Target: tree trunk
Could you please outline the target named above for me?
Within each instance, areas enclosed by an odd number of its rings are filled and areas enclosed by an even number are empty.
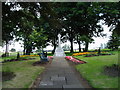
[[[24,42],[24,46],[23,55],[26,55],[26,42],[27,42],[25,37]]]
[[[28,46],[27,44],[26,51],[26,55],[30,55],[30,54],[32,51],[32,45],[30,43]]]
[[[56,40],[54,38],[53,45],[54,45],[54,49],[52,50],[52,54],[54,54],[57,44],[56,46]]]
[[[30,55],[30,48],[27,48],[26,51],[26,55]]]
[[[73,39],[70,39],[71,48],[70,52],[73,53]]]
[[[23,54],[24,56],[26,51],[25,48],[25,43],[24,46]]]
[[[8,41],[6,41],[6,45],[5,56],[9,56],[8,49]]]
[[[87,52],[88,50],[89,42],[85,42],[85,50],[83,51]]]
[[[78,42],[79,48],[79,52],[81,52],[81,45],[79,40]]]
[[[79,46],[79,52],[81,52],[81,44],[79,39],[79,35],[77,35],[77,42]]]
[[[54,54],[56,48],[56,44],[54,44],[54,49],[52,50],[52,54]]]

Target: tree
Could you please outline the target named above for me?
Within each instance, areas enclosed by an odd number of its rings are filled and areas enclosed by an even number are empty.
[[[48,40],[47,40],[49,43],[50,45],[51,43],[54,48],[52,52],[53,53],[54,53],[57,46],[57,34],[58,36],[59,32],[60,34],[62,29],[60,20],[58,14],[56,13],[54,3],[41,3],[42,8],[41,11],[41,19],[42,19],[44,23],[43,22],[42,27],[45,31],[46,30],[45,34],[48,35]],[[56,3],[55,3],[56,5],[58,4]]]
[[[17,42],[19,40],[23,40],[24,44],[24,54],[30,54],[30,51],[31,53],[33,47],[39,47],[44,44],[47,45],[45,44],[46,40],[46,39],[42,39],[45,37],[46,38],[45,36],[45,34],[46,36],[48,31],[46,29],[46,28],[50,28],[47,26],[49,25],[51,26],[49,27],[53,27],[49,29],[51,33],[53,29],[57,29],[59,25],[58,23],[57,25],[57,19],[53,18],[55,16],[51,8],[51,4],[49,3],[25,3],[17,2],[13,3],[9,3],[9,5],[4,3],[5,6],[10,8],[8,8],[8,9],[11,14],[12,12],[12,15],[11,16],[15,18],[11,18],[10,16],[10,20],[13,20],[9,22],[8,22],[7,19],[3,21],[7,24],[3,24],[7,27],[8,23],[10,24],[11,31],[6,33],[10,35],[7,36],[9,36],[12,34],[9,32],[14,32],[12,33],[16,36],[17,40],[16,38]],[[41,37],[41,38],[36,37],[33,39],[35,33],[38,33],[38,37],[40,33]],[[36,39],[40,39],[37,41],[37,45],[36,43],[35,45]],[[4,39],[8,39],[8,37],[4,37],[6,38],[2,38]],[[10,23],[11,22],[13,23],[13,27]],[[32,31],[34,30],[38,31],[36,32]],[[53,31],[52,35],[55,34]],[[56,32],[56,30],[54,30],[55,32]],[[33,36],[33,37],[31,36],[32,34]],[[55,35],[54,39],[56,37]],[[7,13],[7,8],[6,11]],[[10,40],[5,40],[8,41]],[[42,40],[44,41],[39,41]],[[57,34],[59,32],[56,33]],[[3,35],[5,35],[4,33]],[[43,38],[42,36],[43,34]],[[42,32],[43,31],[45,32]]]
[[[40,17],[40,12],[42,12],[40,8],[41,8],[39,3],[26,3],[16,2],[18,3],[14,3],[12,8],[15,7],[13,10],[14,14],[13,13],[14,19],[16,19],[15,23],[14,23],[15,25],[14,30],[15,28],[14,35],[15,35],[17,39],[16,38],[17,42],[19,40],[23,40],[24,44],[24,54],[29,54],[31,53],[33,48],[35,48],[35,46],[38,47],[42,47],[40,46],[44,44],[41,42],[45,42],[43,41],[39,41],[44,39],[41,38],[43,37],[38,38],[41,34],[38,32],[41,32],[41,30],[44,31],[40,28],[42,28],[43,21]],[[17,10],[17,6],[19,6],[21,8],[23,9]],[[37,37],[35,37],[33,36],[36,36],[36,33],[39,33],[37,34],[39,35]],[[40,39],[37,41],[37,44],[34,43],[36,43],[36,39]],[[34,30],[38,31],[36,32],[34,32],[36,31]]]
[[[44,31],[41,27],[41,30],[39,32],[35,30],[34,29],[32,33],[29,37],[32,44],[33,42],[33,48],[37,47],[37,49],[41,50],[43,48],[47,45],[47,41],[46,43],[47,39],[48,39],[46,34],[44,34]]]
[[[110,31],[116,32],[116,35],[117,33],[120,38],[120,29],[119,31],[120,27],[120,11],[119,13],[120,8],[119,5],[120,7],[120,2],[115,2],[113,3],[102,3],[98,6],[100,6],[99,9],[100,11],[101,9],[101,14],[100,18],[104,20],[106,22],[104,24],[108,25],[108,27],[111,27]]]
[[[98,23],[100,19],[99,13],[101,12],[96,10],[98,10],[98,9],[96,5],[98,3],[86,3],[88,4],[84,3],[77,3],[77,8],[75,10],[76,16],[74,17],[79,18],[74,22],[76,22],[77,32],[77,39],[76,39],[78,43],[79,47],[79,51],[81,51],[80,48],[80,41],[82,41],[84,43],[85,47],[85,51],[88,51],[89,42],[90,44],[93,40],[92,38],[93,36],[98,37],[102,35],[103,28]],[[84,11],[83,9],[84,7]]]
[[[2,40],[3,44],[7,45],[6,46],[6,48],[5,52],[6,56],[10,55],[8,53],[8,47],[9,41],[13,39],[13,27],[15,27],[14,22],[13,24],[14,20],[12,16],[13,14],[14,13],[10,10],[11,6],[10,5],[3,3],[2,4],[2,8],[4,8],[4,10],[2,10]]]
[[[81,37],[78,33],[78,35],[76,35],[75,39],[77,41],[73,43],[78,43],[79,47],[79,52],[81,52],[81,46],[82,42]]]
[[[77,39],[74,38],[78,36],[76,35],[79,35],[79,37],[83,35],[87,36],[86,37],[86,38],[90,38],[90,40],[86,39],[83,40],[87,40],[85,42],[85,51],[88,51],[88,46],[91,41],[91,38],[94,36],[98,36],[102,35],[101,33],[103,30],[101,26],[97,24],[99,22],[100,18],[99,13],[100,15],[100,11],[98,12],[96,11],[97,7],[96,3],[85,3],[77,2],[79,3],[74,2],[76,3],[61,3],[61,5],[59,5],[58,14],[62,17],[60,17],[63,23],[64,23],[63,28],[65,28],[66,36],[69,40],[71,44],[71,52],[73,52],[73,41],[76,40],[77,40],[77,41],[79,45],[79,51],[80,49],[80,41]]]
[[[66,44],[62,47],[64,51],[69,51],[70,50],[70,46]]]
[[[116,2],[112,3],[102,3],[101,5],[103,9],[102,11],[101,9],[101,14],[102,12],[101,17],[105,22],[105,24],[111,27],[110,31],[112,31],[112,34],[109,41],[107,45],[107,47],[114,50],[118,49],[118,48],[120,44],[120,29],[119,31],[120,27],[120,11],[119,13],[120,8],[119,5],[120,7],[120,2]]]
[[[70,44],[71,49],[70,52],[73,52],[73,42],[75,35],[75,28],[74,30],[75,25],[71,22],[73,21],[72,17],[72,13],[73,13],[71,9],[74,8],[74,7],[76,3],[54,3],[58,5],[54,6],[56,7],[55,10],[59,16],[59,18],[58,16],[59,20],[63,23],[61,23],[62,28],[65,28],[60,30],[64,31],[62,32],[66,34],[62,34],[65,35],[68,40],[70,41],[71,45]],[[64,37],[64,41],[67,41],[65,39]]]
[[[9,51],[13,52],[16,52],[16,49],[13,48]]]
[[[44,2],[37,3],[39,2],[29,3],[16,2],[14,3],[7,4],[3,3],[3,8],[5,8],[5,10],[3,10],[3,41],[6,42],[6,46],[9,41],[13,39],[13,36],[16,36],[17,40],[23,40],[24,44],[24,54],[30,54],[30,53],[35,47],[40,48],[40,47],[44,47],[50,44],[54,46],[53,52],[54,54],[55,49],[57,46],[57,37],[58,33],[60,33],[62,37],[62,42],[66,42],[68,38],[71,44],[70,46],[71,50],[69,51],[73,52],[73,44],[76,40],[79,46],[79,51],[81,51],[80,43],[85,45],[85,51],[88,51],[88,47],[91,42],[93,41],[92,37],[94,36],[98,37],[99,36],[103,36],[102,32],[103,30],[101,26],[97,24],[100,20],[104,20],[105,22],[108,26],[113,25],[114,27],[114,32],[119,33],[120,24],[119,23],[119,4],[117,3],[91,3],[92,2],[86,3],[81,2],[69,3],[42,3]],[[118,34],[118,38],[119,36],[120,34]],[[117,6],[117,8],[114,7]]]
[[[114,50],[118,50],[118,48],[120,45],[120,37],[119,39],[118,34],[115,33],[117,32],[113,32],[112,36],[110,38],[109,42],[107,43],[107,47],[110,49]]]

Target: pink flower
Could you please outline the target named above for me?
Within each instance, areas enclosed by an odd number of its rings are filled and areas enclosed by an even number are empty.
[[[48,59],[53,59],[53,56],[48,56]]]
[[[73,62],[82,64],[86,62],[82,61],[76,59],[71,56],[66,56],[65,58]]]

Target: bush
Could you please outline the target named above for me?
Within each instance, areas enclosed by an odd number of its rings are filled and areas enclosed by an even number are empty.
[[[13,48],[9,51],[14,52],[17,50]]]

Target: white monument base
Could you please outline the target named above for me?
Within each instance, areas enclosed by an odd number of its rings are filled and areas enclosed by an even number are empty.
[[[63,49],[61,47],[57,47],[54,54],[54,57],[65,57],[66,56]]]

